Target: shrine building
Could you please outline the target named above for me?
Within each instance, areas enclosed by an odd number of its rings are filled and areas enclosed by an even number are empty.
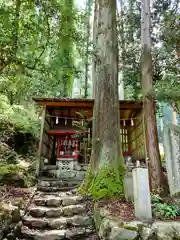
[[[91,150],[92,127],[93,109],[94,101],[91,99],[81,99],[47,98],[33,98],[34,101],[43,108],[41,120],[41,129],[37,160],[37,175],[57,178],[62,179],[75,179],[82,181],[84,177],[90,160]],[[140,159],[145,158],[145,147],[144,145],[145,141],[143,125],[143,105],[141,101],[133,101],[125,100],[123,101],[119,101],[120,117],[120,130],[122,149],[125,161],[130,157],[133,161]]]

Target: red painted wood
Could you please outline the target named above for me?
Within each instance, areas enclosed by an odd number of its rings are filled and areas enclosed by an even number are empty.
[[[129,151],[127,152],[123,152],[123,156],[131,156],[132,154],[133,153]]]
[[[75,131],[71,130],[73,131],[69,131],[55,130],[51,130],[47,132],[49,135],[58,135],[63,136],[67,135],[70,136],[68,135],[79,134],[88,134],[88,131]]]
[[[75,158],[75,156],[71,155],[60,155],[56,158],[70,159],[68,158]]]

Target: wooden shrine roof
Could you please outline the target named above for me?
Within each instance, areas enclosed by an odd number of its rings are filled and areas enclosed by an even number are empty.
[[[92,117],[93,115],[93,110],[94,100],[92,99],[80,99],[60,98],[33,98],[34,101],[38,104],[44,106],[46,106],[51,115],[57,116],[74,117],[77,115],[77,112],[85,111],[89,113],[87,113],[87,117]],[[120,118],[127,119],[134,117],[142,108],[142,101],[126,100],[121,100],[119,101],[120,107]]]

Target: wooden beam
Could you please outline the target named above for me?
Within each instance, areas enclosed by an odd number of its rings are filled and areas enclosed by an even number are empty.
[[[48,101],[50,102],[45,101],[41,101],[37,103],[43,105],[44,105],[48,107],[71,107],[80,108],[78,107],[87,108],[93,108],[93,103],[89,102],[77,102],[67,101],[61,102],[63,101],[58,102],[54,102]]]
[[[129,109],[127,110],[134,109],[142,109],[142,104],[138,102],[134,102],[136,103],[128,103],[120,104],[120,109]]]
[[[83,110],[91,108],[93,108],[93,102],[85,102],[79,101],[81,102],[71,101],[61,101],[57,102],[45,101],[41,101],[37,102],[41,105],[44,105],[48,107],[61,107],[68,108],[66,107],[75,108],[84,108]],[[138,102],[134,102],[130,103],[126,102],[128,103],[120,103],[120,109],[127,109],[125,110],[134,109],[140,109],[142,108],[142,104]]]
[[[43,140],[44,126],[45,122],[46,110],[46,106],[44,106],[43,109],[41,122],[41,126],[40,137],[39,146],[37,156],[38,154],[37,158],[36,167],[36,174],[38,177],[41,170],[42,163],[41,162],[41,158],[42,144]]]

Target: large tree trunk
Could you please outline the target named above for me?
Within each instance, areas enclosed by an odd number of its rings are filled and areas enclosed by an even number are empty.
[[[153,189],[157,189],[162,186],[162,170],[161,166],[159,149],[158,144],[157,128],[156,121],[156,113],[155,100],[152,93],[153,92],[152,73],[153,75],[152,64],[151,47],[150,24],[150,0],[142,0],[141,15],[141,37],[142,45],[141,66],[142,88],[144,96],[144,115],[146,135],[146,142],[147,150],[149,161],[149,168],[151,187]]]
[[[97,29],[95,30],[96,36],[94,37],[96,46],[95,65],[95,75],[93,80],[95,84],[94,93],[95,100],[94,101],[93,126],[92,141],[92,151],[90,168],[86,177],[84,185],[85,185],[85,192],[89,191],[92,196],[96,198],[111,197],[123,194],[124,161],[121,154],[120,133],[120,115],[119,108],[118,85],[118,54],[117,47],[116,24],[116,0],[96,0],[95,7],[96,12],[95,13],[96,20],[94,24],[97,24]],[[91,176],[90,182],[87,180]]]
[[[124,100],[124,74],[125,58],[126,54],[125,47],[124,23],[124,12],[123,7],[124,9],[124,4],[123,0],[119,0],[120,6],[120,13],[116,14],[118,15],[118,24],[119,22],[117,38],[119,49],[118,47],[118,52],[120,59],[119,64],[118,68],[119,66],[118,72],[120,73],[119,76],[118,82],[119,86],[119,100]]]
[[[98,15],[97,6],[97,1],[94,1],[94,5],[93,6],[94,12],[93,27],[93,50],[94,54],[93,55],[92,70],[92,95],[93,99],[95,98],[95,94],[96,84],[95,80],[96,78],[96,60],[95,56],[96,50],[96,43],[97,27],[97,13]]]
[[[92,4],[93,4],[92,0],[87,0],[86,5],[86,12],[87,16],[86,19],[86,47],[85,64],[85,83],[84,98],[87,98],[88,96],[88,81],[89,65],[89,53],[90,37],[90,31],[91,29],[90,20],[92,8]]]
[[[95,98],[93,120],[93,133],[92,152],[93,168],[95,172],[101,167],[106,164],[110,164],[114,163],[120,159],[120,119],[119,108],[118,85],[118,54],[117,47],[116,24],[116,0],[97,0],[97,19],[98,29],[96,37],[97,41],[96,50],[96,77],[95,81],[96,85],[95,92]]]

